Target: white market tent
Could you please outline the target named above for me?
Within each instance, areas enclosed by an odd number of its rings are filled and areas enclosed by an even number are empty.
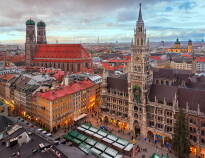
[[[122,158],[122,155],[116,150],[111,147],[108,146],[102,142],[97,141],[83,134],[79,133],[79,132],[74,130],[70,130],[67,135],[64,136],[64,138],[71,141],[77,145],[79,149],[80,149],[84,152],[88,154],[89,153],[93,153],[91,154],[98,156],[96,157],[105,158]]]
[[[77,128],[80,131],[85,133],[85,134],[97,139],[98,140],[101,142],[103,142],[107,144],[111,144],[109,145],[114,147],[114,148],[119,150],[120,151],[130,152],[133,148],[133,144],[129,143],[129,141],[125,139],[118,137],[117,136],[106,131],[99,128],[94,127],[88,124],[82,124],[81,126]]]

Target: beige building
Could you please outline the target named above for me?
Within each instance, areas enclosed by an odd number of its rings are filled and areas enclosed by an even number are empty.
[[[185,60],[187,61],[183,60],[177,59],[179,60],[175,60],[171,61],[170,67],[173,69],[186,70],[192,70],[193,65],[192,60]]]
[[[58,89],[46,91],[47,92],[41,92],[37,93],[35,97],[33,99],[33,119],[34,119],[44,127],[48,128],[51,131],[55,130],[60,127],[66,127],[71,123],[72,123],[74,119],[81,115],[81,114],[86,113],[91,111],[95,108],[99,106],[100,100],[100,85],[92,83],[91,81],[85,80],[84,81],[80,81],[69,84],[71,85],[59,87]]]

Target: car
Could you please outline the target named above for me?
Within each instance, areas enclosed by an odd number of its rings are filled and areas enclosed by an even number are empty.
[[[54,145],[59,145],[61,143],[58,141],[54,141],[54,143],[53,141]]]
[[[39,144],[40,149],[44,148],[46,146],[42,143]]]
[[[34,153],[38,152],[38,149],[32,149],[32,153]]]
[[[29,130],[28,135],[32,135],[32,131],[31,133]]]
[[[66,144],[66,140],[64,139],[60,141],[60,144]]]
[[[43,131],[44,130],[40,128],[36,130],[38,131],[39,132]]]
[[[47,134],[47,132],[45,131],[40,132],[43,134]]]
[[[12,153],[11,155],[12,157],[16,156],[16,153]]]
[[[51,133],[47,133],[46,135],[47,137],[51,137],[53,135]]]
[[[107,127],[103,126],[100,126],[100,129],[102,129],[106,131],[108,131]]]

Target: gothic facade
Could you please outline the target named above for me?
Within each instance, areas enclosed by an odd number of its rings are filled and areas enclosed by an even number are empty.
[[[37,39],[36,37],[35,22],[30,19],[26,21],[26,34],[25,53],[25,57],[26,65],[29,66],[37,66],[50,68],[50,67],[62,69],[62,70],[70,73],[74,73],[82,71],[87,72],[85,71],[90,71],[92,68],[92,63],[91,56],[87,50],[85,50],[81,44],[47,44],[46,31],[46,24],[42,21],[38,22],[37,25]]]
[[[162,144],[170,144],[174,130],[174,124],[176,120],[176,115],[181,107],[185,112],[189,122],[190,134],[190,138],[193,151],[196,151],[201,154],[205,154],[205,99],[201,99],[205,97],[205,77],[194,75],[193,71],[189,71],[170,69],[155,69],[151,68],[148,60],[149,52],[149,42],[146,41],[146,31],[145,29],[141,11],[141,4],[140,6],[139,15],[134,34],[134,40],[131,47],[132,51],[131,60],[128,73],[115,75],[115,73],[111,71],[104,71],[103,77],[102,94],[102,119],[118,126],[122,129],[130,131],[134,136],[139,135],[158,142]]]

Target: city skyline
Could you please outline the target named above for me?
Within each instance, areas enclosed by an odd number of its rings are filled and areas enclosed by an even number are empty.
[[[66,1],[67,0],[56,1],[52,0],[48,1],[48,0],[43,1],[37,0],[34,4],[32,0],[25,1],[23,0],[15,1],[8,0],[12,3],[2,2],[1,8],[0,34],[1,32],[0,43],[25,43],[25,21],[30,18],[34,19],[37,22],[42,19],[47,25],[47,32],[48,42],[54,43],[57,39],[59,43],[75,43],[84,42],[91,43],[96,42],[99,36],[100,42],[113,42],[117,41],[122,42],[130,42],[133,37],[133,30],[134,30],[138,13],[138,9],[140,1],[130,0],[125,1],[121,0],[102,1],[90,0],[85,1],[81,0],[76,2],[72,0]],[[180,40],[186,40],[191,39],[194,41],[198,41],[204,38],[205,27],[205,23],[203,19],[203,7],[205,10],[205,6],[202,0],[193,1],[195,0],[172,0],[171,2],[166,0],[161,1],[157,0],[146,0],[142,2],[143,11],[142,13],[146,25],[148,37],[153,41],[169,40],[174,41],[178,36]],[[11,3],[13,4],[11,9]]]

